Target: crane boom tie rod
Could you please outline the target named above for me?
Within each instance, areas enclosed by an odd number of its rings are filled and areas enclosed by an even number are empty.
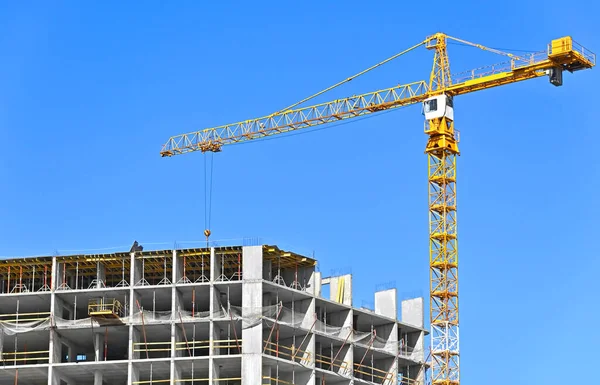
[[[302,104],[312,99],[325,93],[338,87],[383,65],[413,50],[425,44],[427,41],[423,41],[415,45],[386,59],[364,70],[341,81],[316,93],[297,102],[285,108],[284,108],[273,114],[274,115],[293,108]]]

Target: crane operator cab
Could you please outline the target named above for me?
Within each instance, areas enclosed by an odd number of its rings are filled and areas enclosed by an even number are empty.
[[[423,103],[423,114],[425,115],[425,119],[428,120],[445,117],[451,120],[454,120],[453,107],[453,100],[452,96],[443,94],[427,98]]]

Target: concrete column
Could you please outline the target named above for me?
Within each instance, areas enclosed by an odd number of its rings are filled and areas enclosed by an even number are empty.
[[[205,270],[205,274],[207,274],[209,279],[209,281],[213,282],[216,278],[219,275],[214,275],[215,271],[214,272],[215,266],[215,251],[214,247],[210,249],[210,256],[209,260],[210,266],[209,272]]]
[[[210,350],[210,354],[213,355],[219,355],[220,353],[220,349],[218,348],[214,348],[214,342],[214,341],[221,340],[221,331],[220,327],[216,324],[212,322],[210,326],[209,324],[209,339],[213,342],[211,345]]]
[[[176,385],[180,383],[179,381],[182,377],[181,372],[181,368],[177,365],[175,361],[171,361],[171,383],[172,385]]]
[[[101,262],[97,263],[97,270],[96,277],[97,279],[96,288],[100,288],[107,286],[106,277],[106,269],[105,265]]]
[[[174,283],[178,283],[183,279],[184,269],[183,258],[178,258],[177,255],[177,250],[173,250],[173,275],[172,282]],[[186,274],[187,276],[187,272],[186,270]]]
[[[179,319],[179,306],[176,286],[172,285],[171,311],[171,315],[172,319],[177,320]],[[171,357],[175,357],[176,350],[175,350],[177,339],[177,331],[176,327],[177,325],[173,322],[171,330]],[[175,278],[177,277],[178,273],[178,266],[176,262],[175,264],[177,252],[173,249],[172,256],[173,260],[172,265],[172,277],[170,278],[172,282],[176,282]]]
[[[65,309],[69,309],[64,301],[54,294],[52,294],[51,297],[51,303],[52,313],[53,317],[63,318],[63,319],[67,318],[65,314]],[[72,317],[67,317],[70,318]]]
[[[272,281],[274,277],[273,278],[272,269],[272,262],[270,261],[263,261],[263,277],[265,280]]]
[[[420,328],[424,328],[424,312],[423,297],[418,298],[403,300],[401,304],[402,322],[413,325]],[[420,362],[424,361],[425,346],[424,343],[424,332],[420,332],[415,336],[410,337],[416,340],[414,347],[414,351],[410,358]]]
[[[134,368],[131,360],[134,359],[139,358],[139,354],[137,352],[133,352],[133,343],[139,341],[139,333],[136,341],[135,327],[131,323],[129,326],[128,365],[127,384],[130,384],[134,381],[139,381],[139,370],[136,377],[134,377]],[[136,299],[134,293],[133,287],[137,281],[135,281],[136,276],[135,273],[135,253],[131,251],[130,256],[129,289],[129,318],[132,322],[134,312],[137,311]]]
[[[419,332],[416,337],[417,341],[415,343],[414,347],[414,351],[411,355],[411,359],[412,359],[418,362],[423,362],[425,358],[425,353],[424,332]]]
[[[220,377],[220,369],[218,363],[215,363],[214,359],[211,358],[209,364],[210,364],[209,371],[209,384],[218,384],[219,382],[213,380],[218,380]]]
[[[104,359],[103,353],[104,343],[102,334],[98,332],[97,331],[94,337],[95,341],[95,353],[94,351],[95,357],[95,361],[103,361]],[[68,356],[71,356],[70,352]]]
[[[103,373],[100,371],[96,370],[94,373],[94,385],[103,385]]]
[[[62,339],[58,333],[55,329],[51,329],[51,341],[53,342],[52,347],[53,348],[50,352],[50,359],[52,363],[61,363],[62,361],[62,356],[61,358],[62,350]]]
[[[52,263],[50,275],[50,282],[49,282],[52,293],[52,297],[54,295],[54,291],[58,285],[56,280],[58,269],[58,262],[56,256],[52,257]]]
[[[48,377],[48,385],[55,385],[60,384],[60,377],[57,371],[53,369],[52,365],[49,366]]]
[[[299,372],[301,373],[296,372],[293,379],[293,383],[297,385],[315,385],[315,377],[312,372]]]
[[[220,276],[221,272],[221,262],[220,257],[216,254],[215,249],[216,248],[211,248],[210,264],[211,276],[209,280],[214,281]]]
[[[305,348],[306,355],[309,355],[309,359],[305,360],[304,362],[305,366],[309,367],[314,368],[315,364],[316,354],[316,337],[312,332],[308,338],[308,342]]]
[[[50,299],[50,313],[53,320],[56,313],[55,300],[55,280],[57,268],[57,262],[56,257],[52,257],[52,264],[50,272],[50,286],[51,290]],[[49,332],[49,356],[48,381],[48,385],[53,385],[54,374],[53,371],[53,366],[52,364],[56,362],[54,353],[55,349],[55,345],[54,338],[55,329],[50,327]]]
[[[68,362],[76,362],[76,357],[77,353],[74,346],[69,343],[65,341],[65,345],[67,345],[68,351]]]
[[[131,384],[134,381],[139,381],[139,370],[134,367],[131,360],[140,358],[140,352],[133,352],[133,344],[141,342],[141,334],[139,330],[132,326],[130,326],[129,347],[128,347],[130,359],[128,363],[128,379],[127,384]]]
[[[51,385],[58,384],[58,379],[53,364],[61,362],[60,357],[60,349],[61,351],[60,340],[56,340],[56,332],[54,328],[52,328],[48,331],[50,332],[49,351],[49,360],[48,377],[48,381],[47,385]],[[51,295],[54,296],[54,294]]]
[[[255,312],[262,311],[262,296],[263,292],[262,283],[263,259],[262,246],[243,246],[243,293],[242,304],[243,312]],[[241,364],[242,385],[254,385],[262,383],[262,350],[263,346],[262,325],[263,324],[259,323],[251,327],[242,330],[242,366]]]
[[[312,293],[317,297],[321,297],[322,285],[322,276],[321,272],[319,272],[315,271],[314,276],[314,289]]]
[[[143,264],[141,259],[137,259],[134,252],[132,252],[131,255],[131,286],[137,285],[144,277],[143,272]]]
[[[343,349],[340,354],[340,358],[347,363],[347,368],[338,368],[338,372],[347,375],[352,374],[354,361],[354,350],[352,340],[351,342],[352,337],[350,337],[344,348],[348,350],[344,353]],[[343,324],[344,330],[345,332],[339,335],[342,338],[346,338],[347,334],[345,333],[351,333],[353,329],[353,311],[354,310],[350,309],[346,318]]]
[[[306,291],[311,294],[317,295],[321,295],[319,294],[321,293],[317,294],[317,289],[318,289],[320,293],[320,273],[315,271],[315,267],[313,266],[314,267],[304,269],[307,271],[306,284]]]
[[[130,370],[129,374],[128,375],[128,380],[127,384],[131,384],[140,380],[139,369],[138,367],[132,365],[131,361],[129,364]]]
[[[171,384],[176,385],[178,383],[174,380],[181,378],[181,373],[174,360],[177,353],[176,349],[178,340],[177,329],[177,322],[179,315],[180,305],[177,300],[178,299],[176,286],[175,285],[180,274],[181,265],[177,263],[177,250],[172,250],[172,275],[170,279],[173,284],[172,286],[171,311],[171,318],[177,321],[171,323],[171,350],[170,373]]]
[[[393,289],[384,290],[376,292],[374,302],[375,309],[375,313],[384,316],[395,319],[397,319],[398,315],[397,296],[397,292],[396,288],[391,288]]]

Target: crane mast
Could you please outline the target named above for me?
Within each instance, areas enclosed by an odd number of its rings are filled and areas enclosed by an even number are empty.
[[[429,136],[425,151],[428,159],[429,252],[430,282],[431,368],[432,384],[447,385],[459,384],[459,333],[458,300],[458,255],[456,205],[456,159],[459,154],[457,137],[454,130],[452,97],[442,92],[451,82],[445,35],[437,34],[428,41],[426,47],[435,51],[429,86],[431,93],[441,89],[441,94],[432,96],[425,102],[424,109],[426,120],[425,133]]]
[[[167,157],[198,151],[219,152],[223,145],[233,144],[349,119],[416,103],[422,103],[425,117],[425,134],[429,136],[425,149],[428,161],[429,260],[430,286],[430,324],[431,384],[436,385],[460,385],[457,215],[456,176],[459,136],[454,127],[454,96],[545,76],[556,86],[562,85],[562,71],[573,72],[594,67],[596,63],[596,55],[575,42],[569,36],[553,40],[544,51],[522,56],[515,55],[452,37],[442,33],[437,33],[428,37],[422,42],[346,80],[350,80],[371,70],[422,45],[435,53],[429,80],[411,83],[306,107],[287,109],[259,118],[174,136],[163,145],[160,156]],[[451,76],[446,44],[448,39],[507,57],[509,62],[474,69],[459,76]],[[343,83],[341,82],[312,96],[317,96]]]

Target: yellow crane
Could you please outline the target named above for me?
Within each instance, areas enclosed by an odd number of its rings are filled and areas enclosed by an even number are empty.
[[[548,75],[551,85],[562,86],[564,71],[572,72],[595,67],[596,55],[578,44],[569,36],[553,40],[543,51],[524,55],[516,55],[456,38],[437,32],[418,44],[285,109],[267,116],[171,137],[163,146],[160,156],[169,157],[196,151],[207,152],[219,152],[224,145],[242,142],[362,116],[416,103],[422,103],[425,120],[425,132],[428,136],[425,152],[428,159],[429,236],[431,357],[431,382],[435,385],[456,385],[460,384],[459,363],[458,247],[457,242],[456,193],[456,157],[459,153],[459,137],[454,127],[453,100],[455,96]],[[421,46],[434,52],[433,65],[428,81],[421,81],[305,107],[299,105]],[[447,48],[448,40],[506,56],[506,63],[478,68],[464,73],[461,77],[451,76]],[[204,234],[208,237],[211,232],[207,229]]]

